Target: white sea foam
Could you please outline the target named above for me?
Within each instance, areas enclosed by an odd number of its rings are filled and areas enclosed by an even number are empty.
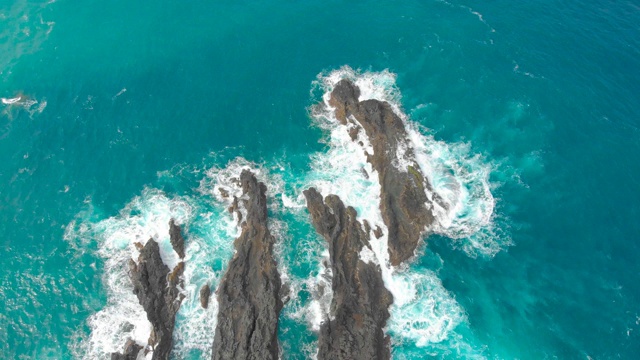
[[[328,102],[330,93],[339,80],[348,78],[361,89],[360,100],[373,99],[387,101],[404,122],[408,132],[407,143],[400,146],[397,151],[398,161],[393,164],[404,171],[410,166],[419,166],[433,188],[426,189],[427,195],[434,203],[435,226],[427,230],[464,242],[463,249],[471,255],[481,254],[492,255],[500,249],[500,245],[489,237],[477,238],[478,234],[491,234],[493,212],[495,203],[490,190],[489,175],[491,168],[480,155],[471,155],[469,144],[460,143],[450,144],[436,140],[422,128],[410,120],[403,112],[400,103],[400,93],[395,85],[396,76],[388,71],[378,72],[358,72],[346,66],[336,71],[320,74],[313,85],[323,91],[324,107],[315,107],[312,114],[317,125],[327,131],[326,141],[330,150],[312,156],[311,172],[307,177],[305,187],[314,185],[323,195],[336,194],[348,205],[356,208],[360,220],[367,220],[374,230],[378,225],[385,235],[378,239],[371,235],[371,249],[362,249],[361,260],[380,264],[385,285],[394,297],[388,329],[393,335],[410,340],[420,347],[441,342],[451,337],[458,325],[466,320],[464,311],[442,284],[434,273],[427,271],[418,272],[409,267],[397,269],[390,266],[385,226],[379,209],[380,197],[380,186],[377,174],[366,160],[365,153],[373,151],[361,130],[357,141],[352,141],[345,126],[339,124]],[[304,198],[300,195],[292,208],[304,203]]]
[[[203,358],[209,358],[215,329],[217,322],[218,305],[215,293],[211,294],[207,309],[202,308],[200,301],[200,289],[205,285],[209,285],[212,291],[216,289],[221,279],[227,264],[233,253],[233,236],[237,231],[229,215],[223,208],[219,207],[216,211],[207,211],[192,222],[192,227],[199,228],[198,235],[190,236],[185,251],[184,291],[185,297],[176,316],[176,323],[174,331],[174,354],[186,354],[195,351],[199,352]]]
[[[12,98],[1,98],[2,103],[8,105],[14,104],[20,101],[21,99],[21,97],[19,96]]]
[[[332,299],[331,280],[332,276],[329,259],[329,252],[326,246],[326,242],[318,237],[313,230],[303,236],[288,234],[284,241],[277,243],[278,253],[277,261],[281,264],[287,263],[288,270],[280,272],[287,275],[282,284],[289,289],[288,299],[281,316],[296,323],[306,325],[308,330],[316,332],[320,330],[320,325],[329,318],[329,309]],[[290,338],[285,336],[282,345],[284,349],[283,357],[286,358],[286,351],[292,349],[302,350],[306,358],[315,358],[317,351],[317,341],[298,343],[291,343]],[[294,207],[283,207],[284,214],[294,215],[293,224],[308,223],[308,214],[301,209],[296,198]],[[281,330],[285,332],[290,331],[285,320],[281,325]],[[305,273],[316,266],[316,271]]]
[[[277,197],[282,197],[284,185],[284,183],[281,177],[270,172],[263,166],[249,161],[243,158],[239,157],[231,161],[223,167],[213,167],[205,171],[205,177],[200,181],[199,192],[205,194],[212,196],[219,202],[230,206],[234,198],[243,199],[240,177],[243,170],[251,170],[259,181],[265,183],[267,190],[267,197],[273,200]],[[242,201],[238,201],[238,204],[243,220],[247,214]],[[268,201],[269,208],[276,211],[280,204],[273,201]],[[239,220],[236,214],[233,214],[235,225]],[[235,237],[239,236],[240,232],[240,228],[236,228]]]
[[[388,326],[390,332],[411,340],[419,347],[424,347],[430,344],[444,341],[465,318],[465,312],[449,292],[445,289],[435,273],[429,271],[417,272],[407,271],[394,274],[394,285],[398,291],[394,291],[394,304],[391,309],[392,314]],[[403,295],[395,296],[399,293]]]
[[[333,295],[331,288],[331,280],[332,274],[329,265],[329,254],[326,249],[321,255],[319,270],[315,276],[311,276],[307,278],[292,278],[288,283],[290,290],[292,296],[284,312],[285,316],[288,316],[299,322],[306,323],[312,331],[318,332],[322,323],[332,318],[329,311]],[[297,295],[304,290],[309,292],[312,298],[304,303]],[[296,347],[302,344],[295,344]]]
[[[125,93],[127,90],[128,89],[124,88],[120,90],[117,94],[112,97],[112,100],[114,100],[118,97]]]
[[[19,94],[12,98],[0,98],[1,103],[7,106],[3,113],[11,118],[12,118],[11,110],[17,108],[21,108],[28,113],[32,118],[34,114],[39,114],[43,112],[47,105],[46,99],[37,100],[37,99],[28,97],[22,94]]]

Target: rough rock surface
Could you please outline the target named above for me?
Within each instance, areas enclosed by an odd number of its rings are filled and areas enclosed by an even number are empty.
[[[218,320],[213,345],[212,359],[278,359],[278,348],[277,335],[279,318],[282,302],[280,298],[281,282],[276,263],[273,257],[273,245],[275,240],[268,229],[267,220],[266,186],[258,181],[250,171],[244,170],[240,177],[243,193],[241,198],[247,211],[242,227],[242,233],[234,242],[236,252],[230,263],[217,291],[217,296],[219,305]]]
[[[360,89],[350,81],[343,79],[335,85],[330,97],[329,104],[335,108],[336,118],[343,124],[363,128],[373,148],[373,154],[367,154],[368,160],[378,173],[381,190],[381,202],[380,207],[385,224],[388,229],[388,242],[391,265],[398,265],[412,256],[424,231],[434,220],[424,189],[430,187],[413,158],[413,151],[407,142],[407,133],[403,121],[394,111],[389,103],[377,100],[359,101]],[[399,148],[405,155],[405,160],[412,164],[405,169],[397,169],[397,156]]]
[[[199,293],[200,297],[200,299],[201,307],[206,309],[208,308],[209,300],[211,294],[211,290],[209,285],[207,284],[201,288]]]
[[[150,238],[145,245],[135,244],[140,251],[137,263],[131,258],[129,262],[130,277],[139,302],[143,307],[152,326],[152,331],[148,343],[153,350],[152,359],[168,359],[172,348],[172,338],[175,322],[175,316],[184,297],[178,288],[181,284],[181,277],[184,271],[184,262],[180,262],[172,271],[162,262],[158,243]],[[125,354],[112,353],[112,359],[135,359],[141,347],[129,340],[125,346]],[[180,228],[171,219],[170,226],[170,234],[172,246],[178,237],[183,249],[184,241],[180,232]]]
[[[136,360],[139,352],[142,350],[142,346],[138,345],[134,341],[130,339],[125,343],[124,353],[112,353],[111,360]]]
[[[181,259],[184,259],[185,255],[185,250],[184,239],[182,235],[180,226],[176,225],[174,219],[171,219],[169,223],[169,227],[170,241],[174,249]]]
[[[369,234],[364,231],[362,225],[356,220],[357,212],[351,207],[346,207],[337,195],[330,195],[325,198],[313,187],[304,192],[314,227],[328,242],[331,262],[333,299],[331,306],[331,318],[324,322],[320,328],[318,359],[390,359],[389,337],[385,335],[383,329],[389,316],[388,308],[393,302],[392,294],[384,287],[380,268],[377,264],[360,261],[359,254],[363,246],[369,246]]]

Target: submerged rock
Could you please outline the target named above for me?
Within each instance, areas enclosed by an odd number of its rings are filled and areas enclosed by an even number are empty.
[[[279,315],[282,308],[282,302],[280,298],[281,281],[273,255],[274,238],[268,229],[267,222],[266,186],[258,181],[249,170],[244,170],[240,178],[243,194],[241,198],[246,209],[246,217],[242,225],[242,233],[234,242],[236,252],[230,263],[217,291],[217,296],[219,305],[218,320],[213,345],[212,359],[278,359],[278,345],[277,338]]]
[[[336,119],[345,125],[350,123],[363,128],[373,148],[373,154],[367,154],[368,160],[377,172],[381,188],[381,199],[380,208],[384,222],[388,229],[388,245],[391,265],[398,265],[412,256],[423,233],[435,220],[428,204],[428,200],[424,189],[430,187],[414,159],[413,151],[407,139],[407,133],[403,121],[393,110],[389,103],[377,100],[359,101],[360,89],[350,81],[343,79],[336,84],[330,96],[329,104],[335,108]],[[405,164],[406,168],[398,169],[398,164]]]
[[[184,297],[179,288],[182,282],[181,277],[184,271],[184,262],[180,262],[172,271],[163,263],[158,243],[153,239],[149,239],[144,246],[135,244],[140,252],[137,262],[130,258],[129,262],[130,276],[136,296],[143,307],[152,326],[152,330],[148,343],[151,348],[144,351],[153,350],[152,359],[168,359],[172,348],[172,339],[175,322],[175,316]],[[112,359],[135,359],[138,353],[142,348],[129,340],[125,346],[125,354],[117,353],[112,354]],[[184,241],[180,233],[180,229],[171,219],[170,226],[171,243],[175,246],[174,239],[179,239],[182,249]]]
[[[389,337],[384,334],[384,328],[389,317],[388,307],[393,303],[393,296],[384,286],[380,267],[376,264],[363,262],[359,257],[360,252],[364,246],[369,246],[369,236],[358,221],[355,209],[345,206],[338,196],[330,195],[325,198],[314,187],[304,191],[313,224],[318,233],[324,237],[328,243],[331,261],[333,298],[330,317],[320,326],[318,359],[390,359]]]

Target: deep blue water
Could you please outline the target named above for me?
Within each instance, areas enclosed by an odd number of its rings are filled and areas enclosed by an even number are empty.
[[[355,183],[346,170],[328,163],[348,159],[351,153],[310,115],[309,107],[321,100],[324,89],[317,83],[345,65],[355,70],[351,76],[378,79],[373,88],[394,90],[388,98],[400,105],[412,124],[422,124],[423,145],[461,181],[490,187],[493,208],[474,233],[453,239],[445,234],[431,236],[409,269],[398,274],[419,284],[417,295],[406,307],[392,309],[394,358],[636,359],[640,351],[640,95],[640,4],[633,1],[458,1],[354,2],[266,1],[260,2],[162,1],[151,4],[126,1],[0,1],[0,97],[13,104],[0,105],[0,358],[55,359],[100,357],[122,345],[128,330],[114,331],[136,313],[134,304],[126,303],[127,284],[108,282],[122,275],[120,265],[135,237],[162,236],[169,216],[178,217],[185,226],[188,250],[194,255],[187,260],[189,295],[201,284],[218,280],[231,254],[232,230],[213,189],[241,165],[261,169],[262,179],[271,185],[274,223],[280,234],[279,257],[296,294],[281,315],[280,339],[284,359],[308,358],[314,351],[315,334],[308,314],[324,247],[296,198],[306,185],[328,181],[339,185]],[[211,322],[216,312],[201,313],[188,297],[178,317],[175,358],[203,358],[213,338]],[[347,189],[361,215],[375,208],[377,199],[364,196],[369,185]],[[402,318],[425,320],[402,328]],[[462,202],[470,211],[477,208],[468,199]],[[464,226],[475,220],[459,215]]]

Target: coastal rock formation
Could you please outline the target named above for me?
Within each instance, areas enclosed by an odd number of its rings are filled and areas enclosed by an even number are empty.
[[[136,244],[140,252],[137,262],[130,258],[129,262],[130,276],[136,296],[143,307],[152,326],[152,331],[148,342],[149,348],[144,351],[153,350],[152,359],[168,359],[172,348],[172,338],[175,322],[175,316],[184,297],[180,291],[181,283],[181,277],[184,271],[184,262],[180,262],[172,271],[162,260],[159,245],[154,239],[149,239],[145,245]],[[112,359],[135,359],[142,348],[138,345],[129,340],[125,346],[124,354],[116,353],[112,354]],[[180,232],[180,228],[171,219],[170,226],[171,243],[175,246],[174,242],[178,240],[184,256],[184,241]]]
[[[181,233],[181,228],[177,225],[175,223],[174,219],[171,219],[169,223],[169,227],[170,241],[173,248],[182,260],[185,256],[185,250],[184,239]]]
[[[330,96],[329,103],[335,110],[336,118],[344,125],[349,126],[351,138],[355,140],[360,128],[363,128],[373,148],[373,154],[367,154],[368,160],[377,172],[381,186],[381,200],[380,207],[383,219],[388,230],[388,245],[391,264],[398,265],[412,256],[423,232],[434,220],[425,191],[430,185],[421,172],[407,139],[407,133],[403,121],[394,111],[389,103],[377,100],[359,101],[360,89],[350,81],[343,79],[336,84]],[[398,169],[400,159],[406,168]]]
[[[304,191],[308,207],[315,229],[328,241],[331,263],[333,297],[330,318],[322,324],[320,329],[318,359],[390,359],[389,337],[385,335],[383,329],[389,316],[388,308],[393,302],[392,295],[384,286],[379,265],[372,263],[366,263],[359,259],[360,252],[364,246],[369,246],[369,235],[357,219],[357,214],[354,208],[345,206],[338,196],[330,195],[325,198],[313,188]]]
[[[236,252],[230,263],[217,291],[217,296],[219,305],[218,320],[213,345],[212,359],[278,359],[278,351],[277,332],[282,302],[280,298],[281,281],[273,255],[274,238],[267,227],[267,213],[266,186],[258,181],[249,170],[244,170],[240,178],[243,194],[239,201],[243,203],[246,210],[246,216],[242,224],[242,233],[234,242]]]

